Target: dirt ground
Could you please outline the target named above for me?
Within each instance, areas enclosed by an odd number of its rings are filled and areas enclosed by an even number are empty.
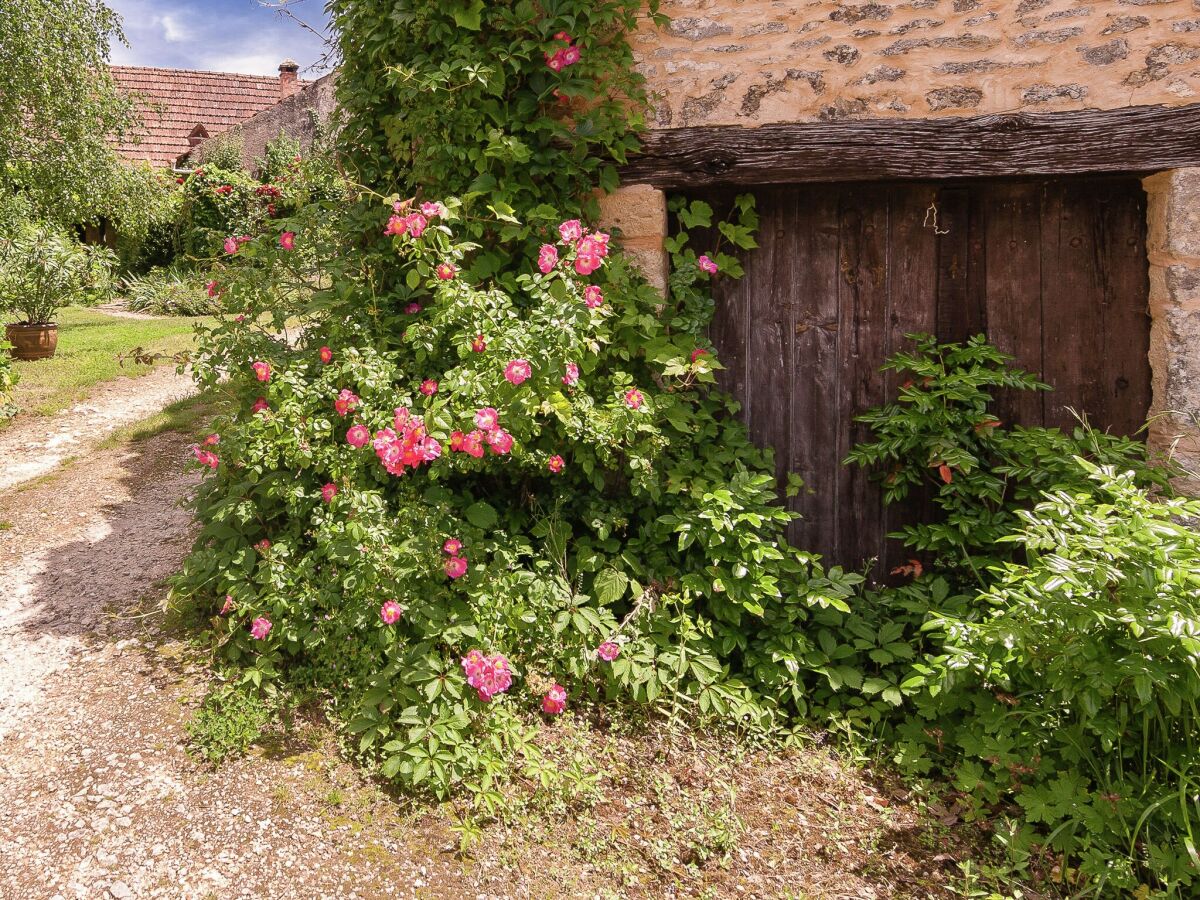
[[[598,776],[595,793],[587,803],[533,801],[505,821],[492,824],[462,853],[453,808],[397,798],[346,762],[333,732],[315,714],[270,734],[247,756],[214,770],[189,753],[185,726],[212,678],[195,641],[161,612],[165,579],[183,560],[194,527],[180,502],[198,481],[186,468],[190,438],[170,432],[137,443],[87,453],[50,476],[0,494],[0,899],[62,898],[721,897],[863,898],[955,896],[961,883],[957,863],[979,853],[979,833],[941,825],[901,786],[851,766],[822,746],[781,756],[741,751],[717,739],[652,733],[622,735],[566,716],[548,736],[566,754],[585,754]]]

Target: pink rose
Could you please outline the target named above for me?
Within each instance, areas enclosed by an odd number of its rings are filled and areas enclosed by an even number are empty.
[[[457,579],[465,575],[468,569],[468,564],[466,559],[460,556],[451,556],[444,564],[445,573],[452,579]]]
[[[547,462],[547,467],[550,472],[556,474],[560,473],[563,469],[565,464],[563,458],[558,454],[551,456]]]
[[[420,208],[422,213],[428,217],[444,217],[447,212],[446,208],[439,202],[423,202]]]
[[[321,490],[321,495],[324,502],[329,504],[339,492],[339,489],[335,483],[326,483]]]
[[[604,299],[602,291],[600,287],[595,285],[590,285],[585,288],[584,293],[585,304],[590,308],[596,308],[603,304]]]
[[[227,615],[234,610],[235,606],[232,596],[228,594],[224,598],[224,603],[220,611],[220,615]]]
[[[644,402],[644,398],[640,391],[634,388],[630,388],[624,395],[624,401],[627,407],[635,411],[641,408]]]
[[[360,398],[348,389],[342,389],[334,403],[335,410],[340,416],[344,417],[357,408],[360,403]]]
[[[565,710],[567,694],[564,688],[555,682],[544,697],[541,705],[543,712],[549,715],[556,715],[561,713]]]
[[[508,454],[511,450],[514,442],[512,437],[504,429],[497,427],[487,433],[486,440],[489,447],[495,454],[500,455]]]
[[[224,241],[223,246],[224,252],[231,255],[237,253],[240,247],[238,240],[234,237],[227,237]]]
[[[498,413],[494,408],[486,407],[477,411],[474,421],[478,429],[486,432],[495,429],[498,425]]]
[[[413,302],[405,306],[404,312],[409,315],[414,315],[420,312],[422,308],[421,304],[417,302]]]
[[[548,274],[556,267],[558,260],[558,251],[553,245],[545,244],[540,247],[538,262],[538,268],[544,274]]]
[[[700,348],[695,348],[690,355],[690,360],[693,364],[701,357],[709,355],[707,350]]]
[[[294,250],[295,233],[290,231],[284,231],[279,238],[279,244],[282,249],[289,251]]]
[[[220,441],[220,437],[218,433],[211,433],[204,439],[203,444],[206,446],[212,446],[219,445]]]
[[[524,359],[517,359],[509,362],[504,371],[505,378],[514,385],[518,386],[531,377],[532,372],[530,363]]]
[[[486,350],[487,344],[484,335],[478,334],[470,341],[470,349],[474,352],[478,353]]]
[[[590,275],[602,265],[602,260],[597,254],[579,252],[577,255],[574,264],[575,271],[580,275],[585,277]]]
[[[435,273],[439,280],[446,281],[454,279],[458,270],[454,263],[444,262],[436,266]]]
[[[391,215],[384,230],[385,235],[390,236],[403,236],[407,230],[407,226],[406,219],[398,215]]]
[[[718,272],[718,266],[711,258],[706,255],[701,255],[698,259],[698,266],[701,270],[710,274],[714,274]]]
[[[269,382],[270,380],[272,371],[269,363],[262,361],[255,361],[251,367],[257,379],[261,382]]]
[[[266,617],[259,617],[254,619],[250,628],[251,637],[257,640],[264,640],[272,629],[272,623]]]
[[[407,217],[407,224],[408,232],[415,238],[420,238],[426,229],[428,223],[426,217],[419,213],[415,213]]]
[[[319,350],[319,357],[322,363],[327,364],[332,362],[333,356],[331,349],[327,346],[322,346]]]
[[[256,400],[251,409],[252,414],[256,414],[260,412],[269,411],[270,409],[269,405],[264,397],[260,396]]]
[[[356,424],[348,430],[346,438],[348,443],[357,449],[365,447],[370,441],[371,437],[370,432],[364,425]]]
[[[573,362],[568,362],[565,367],[565,373],[561,381],[568,386],[572,386],[576,385],[579,379],[580,372],[577,364]]]
[[[462,549],[462,542],[455,538],[449,538],[444,543],[442,549],[444,553],[453,556],[458,556]]]
[[[570,66],[579,62],[581,58],[581,52],[577,46],[571,46],[562,51],[562,61],[564,66]]]
[[[618,644],[612,641],[605,641],[596,649],[596,654],[602,661],[611,662],[619,656],[621,648]]]
[[[212,298],[220,294],[217,280],[211,280],[205,284],[207,297]]]
[[[398,603],[394,600],[388,600],[382,606],[380,610],[380,617],[383,622],[388,625],[392,625],[400,619],[402,614],[402,609]]]
[[[559,227],[559,231],[561,238],[564,243],[574,243],[580,240],[583,235],[582,223],[577,219],[564,221]]]
[[[420,393],[426,396],[432,396],[436,394],[439,386],[437,381],[430,379],[425,379],[420,385],[419,389]]]

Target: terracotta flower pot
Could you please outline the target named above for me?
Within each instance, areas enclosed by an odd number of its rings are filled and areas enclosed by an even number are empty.
[[[54,356],[56,350],[58,334],[56,323],[36,324],[15,324],[6,324],[5,337],[12,346],[10,353],[12,357],[21,360],[34,360],[50,358]]]

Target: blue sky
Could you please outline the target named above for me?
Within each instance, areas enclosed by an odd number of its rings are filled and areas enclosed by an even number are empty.
[[[277,73],[279,63],[287,56],[301,64],[301,78],[314,78],[319,72],[311,68],[323,54],[321,39],[270,7],[281,5],[279,0],[264,3],[259,0],[103,0],[108,6],[123,16],[125,36],[130,46],[113,45],[110,61],[116,64],[169,67],[268,75]],[[328,33],[327,18],[323,10],[324,0],[287,0],[286,5],[296,16],[323,33]]]

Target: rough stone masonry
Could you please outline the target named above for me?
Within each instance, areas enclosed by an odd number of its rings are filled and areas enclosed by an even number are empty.
[[[653,98],[652,127],[734,126],[876,118],[923,118],[1200,103],[1200,0],[754,0],[663,0],[661,8],[672,20],[665,30],[646,20],[632,41]],[[1200,474],[1200,168],[1162,172],[1148,178],[1151,340],[1150,359],[1155,380],[1150,442]],[[609,222],[619,227],[652,282],[665,290],[668,264],[661,245],[667,225],[663,194],[643,185],[633,185],[603,203]],[[1200,495],[1200,476],[1183,484]]]

